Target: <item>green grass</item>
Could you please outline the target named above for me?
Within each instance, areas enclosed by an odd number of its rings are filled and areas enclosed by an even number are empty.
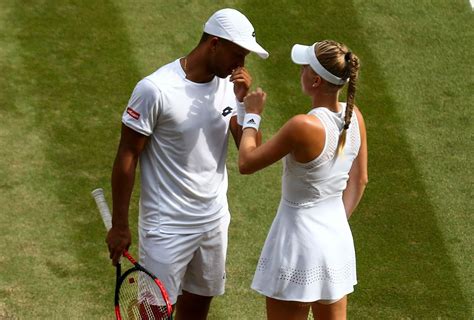
[[[109,178],[119,136],[121,114],[135,83],[161,65],[187,53],[199,40],[202,24],[213,11],[224,6],[232,6],[245,12],[255,24],[258,39],[272,55],[266,62],[253,55],[247,63],[256,84],[268,91],[268,104],[262,124],[267,139],[293,114],[307,111],[310,101],[299,93],[299,68],[290,62],[289,53],[293,43],[311,43],[318,39],[331,38],[347,43],[362,60],[362,72],[356,100],[365,116],[369,140],[369,183],[364,199],[351,221],[357,251],[359,283],[350,298],[349,317],[353,319],[469,319],[473,317],[472,216],[472,106],[474,87],[472,72],[474,36],[473,13],[467,1],[360,1],[230,1],[217,3],[209,1],[73,1],[0,1],[0,174],[0,221],[2,257],[0,261],[0,319],[111,319],[114,270],[108,261],[104,239],[105,233],[89,193],[94,187],[103,186],[110,196]],[[227,293],[213,302],[209,319],[264,319],[264,299],[249,288],[262,245],[279,201],[281,168],[279,164],[251,176],[240,176],[236,169],[236,152],[231,148],[228,164],[230,176],[229,197],[233,218],[230,231]],[[136,212],[137,191],[132,210]]]

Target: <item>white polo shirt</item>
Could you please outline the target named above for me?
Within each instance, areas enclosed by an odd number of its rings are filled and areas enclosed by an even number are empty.
[[[121,121],[128,127],[144,135],[151,137],[140,157],[141,183],[139,226],[145,230],[158,229],[165,233],[194,233],[207,231],[215,227],[221,217],[229,213],[226,194],[228,186],[226,166],[226,161],[230,119],[235,114],[236,102],[232,81],[216,77],[208,83],[195,83],[187,79],[178,59],[144,78],[136,85]]]

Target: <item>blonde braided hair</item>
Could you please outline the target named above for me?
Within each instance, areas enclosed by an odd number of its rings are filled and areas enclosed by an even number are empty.
[[[347,131],[350,125],[355,101],[356,83],[360,66],[359,58],[354,54],[343,44],[330,40],[325,40],[318,43],[315,47],[315,53],[319,61],[324,68],[334,75],[343,79],[349,79],[347,91],[347,104],[344,117],[344,126],[339,138],[337,150],[337,155],[341,154],[345,144],[346,140]],[[327,82],[328,86],[337,90],[341,89],[344,85],[337,85]]]

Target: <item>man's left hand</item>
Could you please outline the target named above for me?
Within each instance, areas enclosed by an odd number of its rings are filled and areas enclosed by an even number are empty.
[[[243,102],[244,97],[246,96],[250,88],[252,81],[252,79],[249,73],[245,68],[246,67],[239,67],[233,71],[230,77],[230,81],[234,83],[234,92],[236,96],[237,99],[241,102]]]

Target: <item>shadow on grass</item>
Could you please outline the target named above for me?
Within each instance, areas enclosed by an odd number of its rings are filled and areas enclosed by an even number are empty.
[[[74,265],[68,265],[56,257],[44,257],[44,267],[52,277],[50,285],[60,278],[64,286],[64,297],[71,296],[66,284],[72,286],[80,296],[74,298],[90,304],[91,309],[82,311],[96,318],[103,315],[105,310],[111,315],[113,300],[114,272],[107,258],[105,242],[105,231],[90,194],[91,189],[99,186],[109,190],[111,169],[120,131],[120,117],[135,84],[140,78],[131,56],[131,47],[119,13],[111,1],[64,1],[16,2],[13,12],[14,23],[18,28],[18,39],[25,77],[21,80],[28,96],[23,98],[31,104],[32,130],[36,130],[48,139],[44,144],[47,162],[35,172],[34,182],[42,192],[55,194],[60,204],[44,213],[43,217],[31,217],[38,220],[38,229],[55,229],[55,239],[39,238],[46,248],[53,243],[77,258]],[[56,309],[51,306],[48,310],[53,314]],[[64,300],[65,305],[70,301],[70,297]]]

